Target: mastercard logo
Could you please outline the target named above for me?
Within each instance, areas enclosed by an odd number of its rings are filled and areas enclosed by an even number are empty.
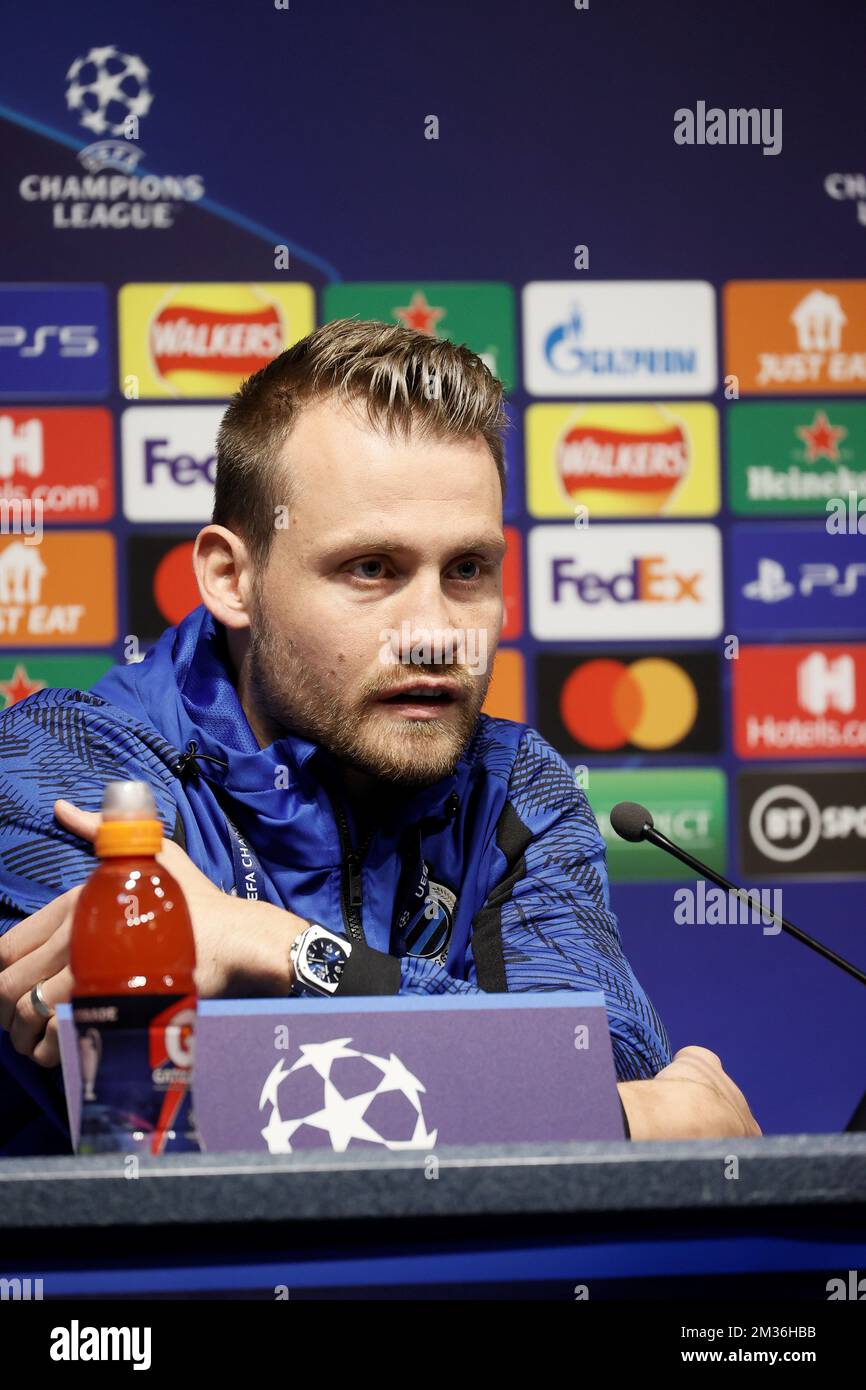
[[[668,659],[648,657],[630,663],[604,658],[587,661],[571,673],[564,683],[560,695],[560,716],[565,727],[578,744],[602,752],[615,750],[629,744],[640,749],[659,750],[672,747],[684,739],[694,726],[698,711],[698,697],[694,683],[683,667]]]
[[[682,425],[662,410],[650,405],[630,407],[628,415],[618,406],[592,406],[583,411],[562,436],[557,447],[557,465],[561,483],[571,499],[602,515],[653,515],[665,510],[690,469],[689,441]]]
[[[170,625],[178,625],[201,601],[192,562],[195,542],[187,541],[168,551],[158,563],[153,580],[153,591],[155,600],[160,613]]]

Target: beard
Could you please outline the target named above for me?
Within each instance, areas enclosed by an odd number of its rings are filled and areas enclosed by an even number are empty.
[[[293,732],[319,744],[340,761],[383,782],[405,787],[430,785],[451,774],[475,731],[492,674],[492,668],[479,677],[453,664],[383,665],[381,675],[361,683],[354,692],[329,690],[304,660],[290,637],[278,634],[270,623],[259,600],[251,614],[248,661],[251,695],[277,738]],[[440,677],[446,675],[460,686],[461,698],[450,704],[443,717],[420,720],[389,713],[387,706],[374,702],[386,692],[421,675]]]

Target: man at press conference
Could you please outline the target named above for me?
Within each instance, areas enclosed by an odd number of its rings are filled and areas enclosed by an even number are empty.
[[[163,636],[143,661],[114,668],[88,692],[44,689],[0,715],[0,1153],[70,1151],[53,1007],[70,998],[69,931],[79,887],[94,867],[93,844],[105,781],[136,778],[150,783],[166,831],[161,860],[182,884],[194,926],[201,996],[433,994],[567,989],[604,992],[620,1098],[631,1139],[752,1136],[761,1132],[742,1093],[708,1049],[686,1046],[673,1059],[664,1027],[628,964],[610,903],[603,841],[584,793],[559,754],[530,727],[481,715],[500,632],[505,411],[501,384],[469,349],[399,326],[342,319],[314,331],[249,379],[231,401],[219,432],[214,517],[197,536],[193,563],[203,604]]]

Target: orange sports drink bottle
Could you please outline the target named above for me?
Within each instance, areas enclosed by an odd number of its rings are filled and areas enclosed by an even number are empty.
[[[73,917],[69,961],[74,979],[72,1010],[77,1034],[82,1086],[79,1153],[188,1151],[200,1149],[192,1108],[191,1086],[196,1013],[194,936],[188,910],[178,883],[156,859],[162,843],[162,828],[149,785],[139,781],[107,783],[95,848],[100,863],[83,887]]]

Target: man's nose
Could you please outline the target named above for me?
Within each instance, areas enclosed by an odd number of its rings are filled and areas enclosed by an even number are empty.
[[[394,614],[394,626],[398,634],[399,655],[402,660],[408,660],[409,650],[420,642],[430,642],[434,635],[446,649],[456,641],[459,630],[453,623],[453,616],[447,596],[443,591],[441,576],[437,573],[433,575],[419,575],[402,592]]]
[[[410,622],[414,622],[423,627],[445,629],[452,625],[453,611],[443,585],[442,577],[437,571],[424,571],[418,573],[409,585],[403,590],[400,607],[403,611],[402,615]]]

